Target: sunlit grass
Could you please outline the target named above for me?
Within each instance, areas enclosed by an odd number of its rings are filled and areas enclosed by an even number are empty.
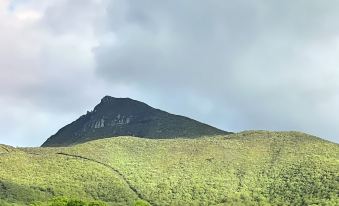
[[[226,136],[217,136],[194,139],[182,139],[154,140],[131,137],[121,137],[98,140],[66,148],[33,148],[17,149],[5,155],[0,155],[0,181],[6,185],[5,189],[0,188],[0,198],[10,202],[23,202],[46,201],[56,196],[64,196],[86,200],[101,200],[110,204],[133,205],[139,198],[155,205],[259,205],[322,205],[339,205],[339,145],[305,134],[296,132],[278,132],[250,131]],[[87,159],[55,154],[59,152],[83,157]],[[130,187],[140,193],[140,198]],[[109,167],[115,169],[119,173],[112,171]]]

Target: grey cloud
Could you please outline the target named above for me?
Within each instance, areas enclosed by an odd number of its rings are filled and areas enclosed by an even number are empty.
[[[195,95],[197,99],[209,99],[213,105],[210,114],[203,119],[210,122],[222,122],[224,129],[239,130],[252,128],[286,130],[301,130],[319,135],[338,141],[339,131],[334,123],[338,121],[338,92],[339,86],[336,80],[339,74],[336,68],[339,62],[336,58],[338,54],[338,24],[339,16],[337,12],[339,4],[333,1],[327,3],[315,1],[263,1],[254,2],[242,1],[210,1],[206,2],[180,1],[161,2],[145,1],[140,2],[128,1],[116,1],[109,6],[107,28],[114,33],[117,40],[115,44],[102,44],[95,49],[97,73],[110,82],[118,82],[137,86],[146,93],[150,89],[156,90],[161,98],[170,99],[169,94],[183,96],[182,102],[187,101],[185,94]],[[195,112],[188,107],[186,114],[191,114]],[[230,113],[232,118],[226,117]]]
[[[48,1],[48,3],[34,0],[16,2],[11,11],[6,11],[9,2],[0,2],[0,56],[0,69],[1,73],[0,80],[0,105],[2,109],[0,113],[0,130],[3,135],[0,138],[0,142],[13,145],[30,146],[38,146],[58,129],[93,107],[100,97],[108,93],[103,83],[95,77],[93,68],[94,62],[91,50],[96,44],[96,38],[92,31],[97,20],[91,12],[99,13],[100,7],[82,6],[80,11],[74,9],[76,1]],[[71,13],[66,11],[71,11],[78,17],[72,22],[66,19],[71,17]],[[80,29],[75,25],[87,25],[85,30]],[[33,14],[34,19],[27,19],[26,17]],[[72,11],[77,11],[77,15]]]
[[[74,33],[75,31],[84,33],[96,33],[101,30],[101,23],[106,19],[102,19],[105,17],[105,10],[104,1],[98,0],[76,0],[68,1],[61,0],[63,1],[56,1],[52,4],[47,7],[45,11],[45,15],[41,23],[44,28],[50,30],[58,35],[64,35],[69,32]]]
[[[0,1],[0,108],[0,128],[1,134],[0,143],[25,146],[37,146],[58,129],[93,107],[103,95],[135,98],[170,112],[186,115],[227,130],[238,131],[246,129],[300,130],[339,142],[339,131],[335,123],[339,120],[338,50],[339,46],[338,3],[333,0],[322,2],[313,0],[285,1],[221,1],[217,0],[205,1],[181,1],[81,0],[20,0],[11,2]],[[20,19],[29,12],[36,12],[38,19]]]

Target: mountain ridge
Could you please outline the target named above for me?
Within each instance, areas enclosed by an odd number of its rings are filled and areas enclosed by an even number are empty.
[[[207,135],[212,135],[231,134],[231,132],[224,131],[184,116],[172,114],[152,107],[142,102],[129,98],[117,98],[109,96],[105,96],[101,100],[99,104],[95,106],[93,110],[84,115],[81,116],[76,120],[60,129],[57,133],[48,138],[42,145],[42,147],[53,146],[66,146],[103,138],[119,136],[132,136],[161,139],[182,137],[191,138]]]

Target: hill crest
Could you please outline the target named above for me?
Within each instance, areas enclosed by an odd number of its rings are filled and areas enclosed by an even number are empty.
[[[148,138],[163,139],[180,137],[193,138],[206,135],[231,134],[230,133],[186,117],[169,113],[152,107],[142,102],[128,98],[117,98],[109,96],[105,96],[101,100],[99,104],[95,106],[93,110],[82,116],[73,122],[60,129],[56,134],[51,136],[41,147],[54,146],[66,146],[86,142],[92,140],[110,137],[121,136],[134,136]]]

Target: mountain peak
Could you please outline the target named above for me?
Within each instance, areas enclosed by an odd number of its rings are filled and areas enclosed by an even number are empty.
[[[154,138],[161,139],[181,137],[192,138],[206,135],[229,134],[229,133],[186,117],[172,114],[166,112],[152,107],[142,102],[128,98],[117,98],[109,96],[104,96],[98,105],[96,105],[93,111],[83,115],[75,121],[59,130],[56,134],[51,136],[42,146],[67,146],[97,139],[118,136],[135,136],[147,138]]]
[[[101,103],[108,103],[112,101],[115,101],[117,98],[110,96],[107,95],[105,96],[101,99]]]
[[[102,98],[100,103],[110,103],[118,101],[136,101],[129,98],[118,98],[106,95],[107,96],[105,96]]]

